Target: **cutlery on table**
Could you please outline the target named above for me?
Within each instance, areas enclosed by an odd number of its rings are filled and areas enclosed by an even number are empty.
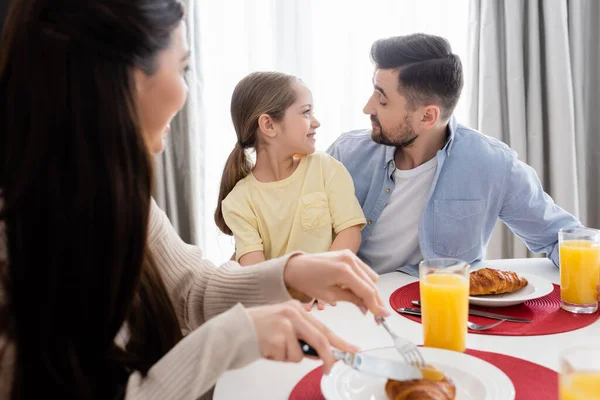
[[[507,320],[503,319],[492,324],[485,325],[473,323],[474,322],[467,321],[467,325],[469,329],[478,331],[487,330],[497,326],[506,321]],[[403,307],[397,309],[398,312],[410,315],[421,316],[421,310],[416,308],[401,308]]]
[[[335,358],[343,362],[347,365],[356,370],[366,374],[379,376],[400,381],[407,380],[420,379],[423,377],[420,369],[413,365],[406,363],[396,362],[362,353],[350,353],[334,349],[333,352]],[[304,354],[307,355],[318,357],[318,354],[314,348],[302,340],[298,340]]]
[[[469,315],[484,317],[488,318],[493,319],[505,320],[510,322],[514,322],[531,323],[533,320],[523,318],[515,317],[494,313],[484,311],[469,309]],[[419,307],[421,306],[420,301],[414,299],[411,303]]]
[[[418,348],[414,343],[407,339],[401,337],[393,332],[389,326],[384,318],[379,316],[375,318],[377,322],[381,324],[386,330],[392,338],[394,342],[396,349],[405,360],[408,363],[414,365],[418,367],[425,367],[426,364],[423,357]]]

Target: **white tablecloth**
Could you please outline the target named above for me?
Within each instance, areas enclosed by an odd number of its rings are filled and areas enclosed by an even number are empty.
[[[299,364],[283,363],[261,360],[242,369],[228,372],[218,381],[215,391],[215,400],[264,399],[287,399],[293,388],[302,377],[321,363],[306,359]],[[559,363],[559,354],[563,349],[580,344],[597,344],[600,340],[600,320],[589,326],[575,331],[552,335],[519,337],[467,334],[467,348],[491,351],[519,357],[545,366],[558,371]],[[392,345],[390,338],[383,328],[374,323],[372,315],[363,316],[355,306],[348,304],[339,304],[322,311],[311,311],[322,321],[336,333],[346,340],[364,349],[374,348]],[[530,259],[490,260],[485,263],[491,267],[538,275],[559,284],[559,271],[549,260],[538,258]],[[422,343],[422,325],[394,313],[388,319],[392,328],[398,333],[418,344]],[[399,287],[417,280],[413,277],[397,272],[381,275],[379,283],[381,294],[389,308],[389,295]]]

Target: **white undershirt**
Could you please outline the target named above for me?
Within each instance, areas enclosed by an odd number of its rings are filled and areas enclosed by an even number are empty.
[[[371,234],[360,248],[358,255],[375,271],[381,274],[393,271],[407,264],[415,264],[423,260],[419,245],[418,236],[418,229],[419,219],[424,206],[425,200],[433,182],[437,165],[437,159],[435,157],[429,161],[411,170],[395,170],[393,176],[395,187],[385,208],[376,223]]]

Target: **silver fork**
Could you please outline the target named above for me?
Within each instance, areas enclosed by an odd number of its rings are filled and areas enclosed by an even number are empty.
[[[495,327],[506,321],[505,318],[494,323],[485,325],[473,323],[474,322],[467,321],[467,325],[469,329],[479,331],[487,330]]]
[[[377,316],[376,321],[382,325],[393,339],[394,345],[399,353],[404,359],[408,363],[422,368],[426,365],[423,357],[417,346],[412,342],[407,339],[401,337],[394,333],[389,326],[384,318]]]
[[[467,320],[467,327],[473,330],[480,331],[490,329],[506,321],[506,319],[502,319],[494,323],[487,325],[476,324]],[[397,309],[398,312],[421,317],[421,309],[406,308],[402,308],[402,307]]]

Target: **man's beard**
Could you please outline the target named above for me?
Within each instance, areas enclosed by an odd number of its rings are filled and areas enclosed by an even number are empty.
[[[370,115],[371,121],[379,127],[379,132],[376,134],[373,128],[371,136],[374,142],[385,145],[400,148],[404,148],[412,146],[418,137],[412,128],[411,119],[407,114],[405,117],[404,123],[398,126],[389,134],[383,130],[382,126],[374,115]]]

